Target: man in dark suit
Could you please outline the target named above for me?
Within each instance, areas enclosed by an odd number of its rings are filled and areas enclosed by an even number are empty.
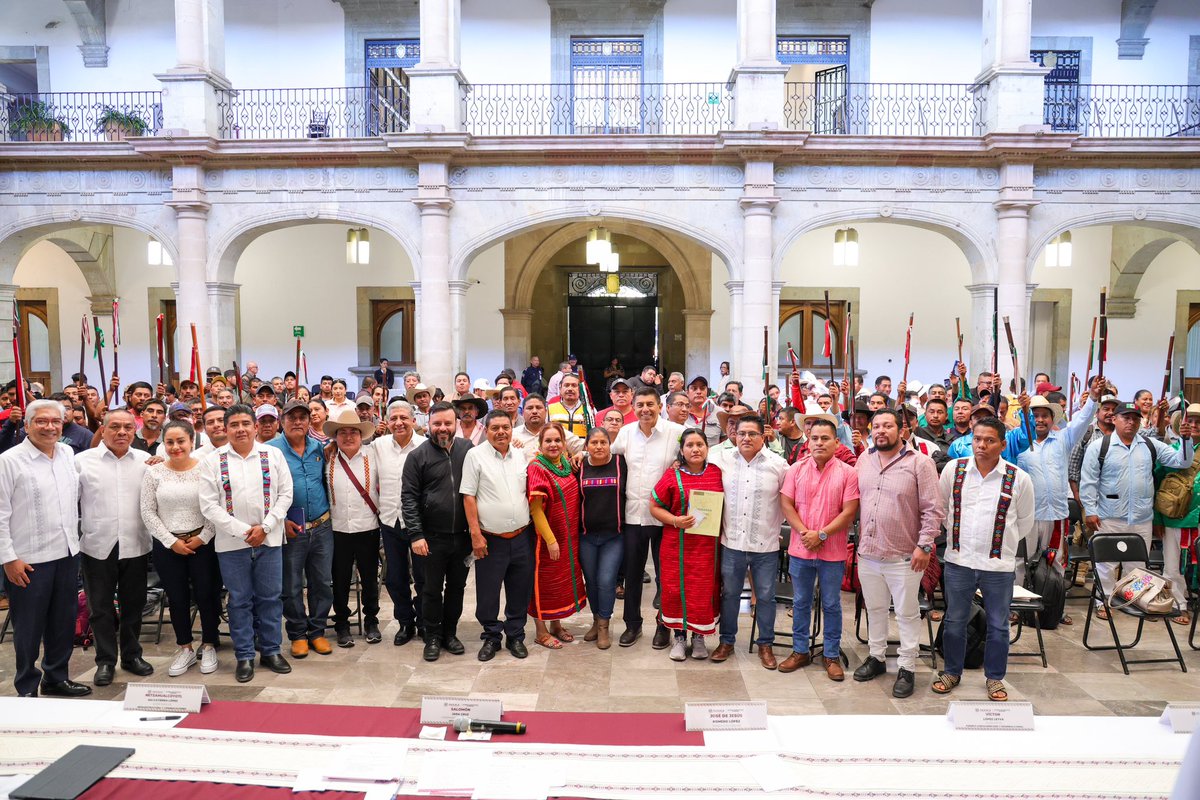
[[[379,358],[379,368],[374,371],[373,376],[377,383],[386,387],[389,392],[394,388],[395,373],[390,368],[388,358]]]

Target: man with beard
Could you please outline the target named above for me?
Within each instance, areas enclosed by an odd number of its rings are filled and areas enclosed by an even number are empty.
[[[571,374],[563,375],[559,385],[560,393],[559,400],[550,404],[547,410],[549,421],[557,422],[561,424],[565,430],[579,437],[586,437],[588,431],[587,416],[587,408],[580,398],[580,380],[578,376]]]
[[[166,421],[167,405],[162,401],[156,398],[148,400],[141,406],[140,413],[142,424],[134,438],[131,446],[135,449],[145,452],[152,456],[157,455],[161,442],[161,436],[162,428]]]

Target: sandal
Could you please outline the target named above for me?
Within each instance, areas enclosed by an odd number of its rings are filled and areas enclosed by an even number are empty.
[[[624,599],[625,593],[624,585],[621,584],[616,587],[615,594],[616,599]]]
[[[1171,622],[1185,626],[1191,623],[1191,616],[1185,612],[1178,616],[1169,618]]]
[[[548,649],[555,650],[561,649],[563,645],[561,641],[550,634],[535,638],[536,643]]]
[[[989,700],[1000,702],[1004,702],[1008,700],[1008,694],[1002,681],[998,680],[987,680],[986,684]]]
[[[1069,626],[1075,624],[1073,619],[1069,614],[1064,614],[1060,620],[1060,624]]]
[[[569,643],[574,641],[575,637],[560,624],[549,629],[552,636],[557,638],[561,643]]]
[[[935,622],[939,622],[943,620],[944,616],[944,612],[937,610],[930,610],[930,617],[931,621]]]
[[[939,672],[938,677],[931,685],[932,691],[938,694],[948,694],[961,682],[961,677],[944,672]]]
[[[1095,611],[1095,615],[1102,620],[1109,620],[1109,614],[1105,606],[1097,606]]]

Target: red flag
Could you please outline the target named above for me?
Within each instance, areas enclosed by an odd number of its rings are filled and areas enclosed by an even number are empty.
[[[822,354],[822,358],[830,358],[832,355],[832,340],[831,321],[827,318],[824,324],[824,344]]]
[[[12,308],[12,339],[14,358],[14,377],[16,381],[17,404],[23,415],[27,406],[26,390],[20,351],[20,314],[18,302],[14,297]]]

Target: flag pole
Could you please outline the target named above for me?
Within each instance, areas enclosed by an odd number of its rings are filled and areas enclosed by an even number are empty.
[[[910,313],[906,335],[904,357],[904,363],[902,381],[907,387],[907,378],[910,361],[911,347],[911,336],[914,319],[914,312]],[[900,402],[903,402],[903,398],[899,398]]]
[[[1019,388],[1019,374],[1018,355],[1014,340],[1013,334],[1011,329],[1010,318],[1006,315],[1003,320],[1012,361],[1014,378],[1014,388]],[[1029,439],[1029,450],[1034,450],[1035,439],[1030,420],[1024,409],[1020,409],[1018,412]]]
[[[114,299],[112,304],[113,334],[112,342],[113,352],[113,376],[119,378],[119,353],[120,335],[119,312],[119,299]],[[112,400],[116,400],[116,388],[114,388]]]
[[[94,354],[97,359],[100,373],[100,387],[104,391],[105,407],[108,407],[110,401],[108,381],[104,366],[103,353],[104,340],[98,317],[95,313],[93,316],[93,323],[95,338]]]
[[[832,346],[832,326],[830,309],[829,290],[824,290],[825,316],[825,354],[828,358],[831,383],[836,383],[836,377],[834,365],[834,358]]]
[[[1107,327],[1108,327],[1106,310],[1107,302],[1107,288],[1101,289],[1100,302],[1099,327],[1098,366],[1098,377],[1104,379],[1104,367],[1107,356]]]
[[[20,314],[18,300],[14,297],[12,305],[12,340],[14,359],[14,366],[18,407],[21,409],[23,419],[27,406],[27,398],[24,378],[20,354]],[[28,424],[27,420],[24,424]]]

